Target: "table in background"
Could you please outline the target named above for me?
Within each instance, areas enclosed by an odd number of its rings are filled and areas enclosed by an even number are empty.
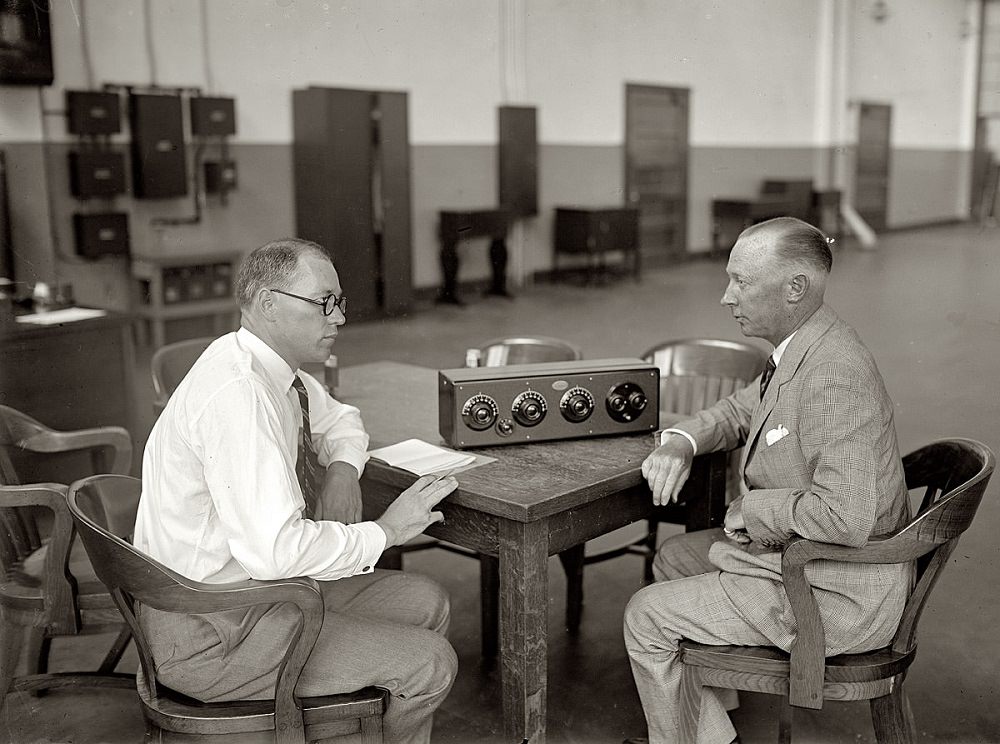
[[[106,316],[52,325],[40,325],[13,322],[0,325],[0,346],[2,353],[0,364],[0,403],[14,408],[55,429],[68,430],[118,424],[135,433],[133,379],[135,360],[129,316],[110,312]]]
[[[607,253],[621,251],[623,263],[631,262],[631,273],[637,281],[640,277],[641,263],[638,237],[639,209],[627,207],[555,207],[554,247],[554,274],[558,277],[562,275],[557,262],[561,254],[586,254],[586,282],[591,283],[595,278],[604,279],[607,272]]]
[[[506,283],[506,270],[508,255],[506,244],[510,216],[507,210],[499,208],[472,210],[443,210],[439,212],[440,261],[442,270],[443,282],[437,301],[443,303],[462,304],[457,294],[457,280],[459,267],[458,244],[460,240],[481,237],[491,238],[489,253],[492,274],[489,294],[507,296]]]
[[[651,434],[641,435],[568,440],[476,449],[497,461],[458,474],[459,488],[440,505],[446,521],[431,526],[426,534],[478,551],[498,563],[500,658],[504,734],[516,741],[545,742],[546,734],[548,556],[569,550],[583,550],[584,542],[649,516],[652,500],[639,468],[653,446]],[[389,361],[342,368],[337,398],[360,408],[374,447],[416,437],[439,445],[437,370]],[[417,478],[411,473],[371,460],[362,478],[365,519],[376,519],[399,493]],[[726,456],[719,453],[697,457],[685,490],[709,492],[695,502],[704,510],[704,525],[711,523],[710,504],[717,508],[724,503]],[[490,618],[497,587],[483,586],[483,647],[488,652],[491,646]]]

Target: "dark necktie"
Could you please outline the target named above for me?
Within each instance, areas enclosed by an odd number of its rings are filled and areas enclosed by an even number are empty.
[[[761,400],[763,400],[766,390],[776,368],[776,366],[773,357],[769,356],[767,360],[765,369],[761,375],[760,386],[760,394]]]
[[[309,418],[309,406],[308,395],[302,380],[296,375],[293,379],[292,386],[298,395],[302,416],[302,426],[298,446],[298,452],[296,466],[296,473],[305,503],[304,517],[311,520],[315,512],[315,506],[320,484],[321,468],[311,438],[311,428]]]

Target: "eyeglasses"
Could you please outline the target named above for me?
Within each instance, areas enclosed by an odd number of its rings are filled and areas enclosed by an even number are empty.
[[[309,298],[290,293],[279,289],[270,289],[270,291],[275,292],[301,300],[321,307],[323,311],[324,316],[330,316],[335,308],[339,309],[346,317],[346,304],[347,300],[346,295],[338,295],[330,294],[320,298]]]

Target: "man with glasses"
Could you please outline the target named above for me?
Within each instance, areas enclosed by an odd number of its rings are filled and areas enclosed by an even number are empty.
[[[308,576],[320,581],[326,612],[322,630],[295,690],[301,696],[343,693],[371,685],[387,688],[391,695],[383,723],[386,742],[428,742],[433,713],[450,691],[458,660],[446,639],[450,607],[444,590],[428,578],[372,568],[385,548],[405,542],[444,517],[433,507],[457,486],[455,478],[422,478],[398,497],[377,521],[362,522],[359,478],[367,459],[368,438],[357,409],[332,399],[314,378],[299,369],[302,364],[326,361],[345,319],[346,299],[331,259],[317,243],[279,239],[255,249],[243,263],[235,280],[243,327],[212,342],[177,388],[151,432],[144,455],[134,546],[188,578],[209,583]],[[203,702],[272,697],[281,655],[297,622],[297,611],[287,604],[208,614],[180,615],[139,608],[162,682]]]

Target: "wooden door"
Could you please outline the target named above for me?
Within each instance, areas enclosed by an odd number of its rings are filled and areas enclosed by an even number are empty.
[[[688,157],[689,141],[689,89],[646,85],[626,84],[625,137],[625,186],[628,205],[639,209],[639,244],[643,262],[647,265],[663,265],[682,258],[687,250]]]
[[[408,101],[406,92],[379,92],[377,96],[377,129],[375,138],[372,181],[373,223],[378,250],[377,260],[379,302],[384,312],[390,315],[406,313],[409,309],[412,299],[411,257],[412,253],[410,161],[408,132]]]
[[[874,231],[884,230],[887,225],[889,170],[891,146],[891,105],[861,102],[859,106],[858,138],[855,177],[854,208]]]

